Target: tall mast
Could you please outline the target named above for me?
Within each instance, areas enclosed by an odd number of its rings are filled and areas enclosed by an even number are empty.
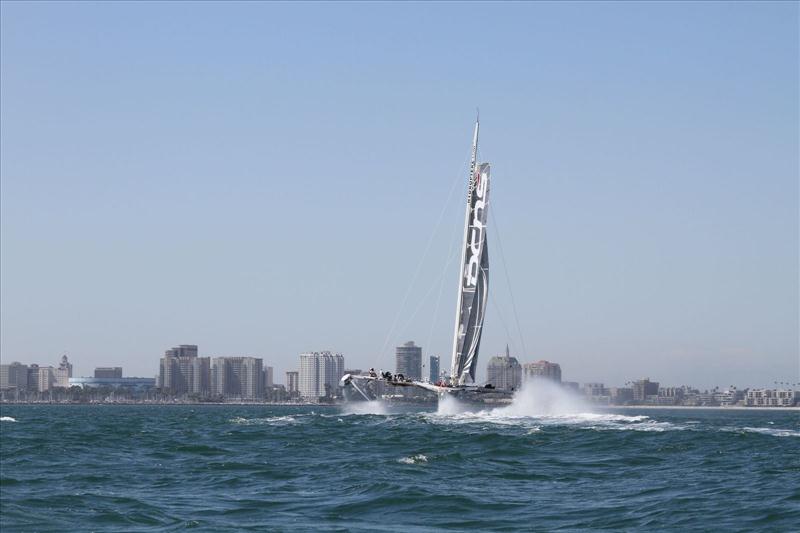
[[[458,293],[455,320],[453,342],[451,370],[451,382],[456,385],[460,379],[459,372],[459,350],[458,346],[459,332],[463,294],[462,288],[465,268],[465,255],[462,251],[458,280]],[[468,184],[469,183],[465,214],[464,230],[461,250],[463,251],[467,246],[468,232],[470,221],[471,200],[475,183],[475,175],[477,163],[477,153],[479,130],[479,113],[476,117],[476,121],[474,129],[469,176]]]

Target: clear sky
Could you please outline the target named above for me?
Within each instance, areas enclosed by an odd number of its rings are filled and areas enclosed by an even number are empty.
[[[263,356],[281,382],[303,351],[328,349],[344,353],[347,367],[393,367],[392,347],[411,339],[449,360],[457,276],[453,242],[460,240],[466,167],[476,106],[481,109],[481,160],[492,162],[491,294],[478,376],[485,374],[485,362],[509,343],[518,359],[559,361],[565,380],[605,382],[614,386],[644,376],[670,384],[757,386],[800,379],[798,342],[798,3],[318,3],[2,3],[0,105],[2,360],[55,365],[64,351],[71,356],[77,375],[90,375],[94,366],[122,365],[126,375],[154,376],[163,350],[181,343],[199,344],[201,355]],[[506,280],[510,280],[520,326],[518,330]],[[509,276],[504,274],[498,234]]]

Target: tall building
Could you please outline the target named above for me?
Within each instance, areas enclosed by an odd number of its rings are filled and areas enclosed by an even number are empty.
[[[310,399],[317,399],[321,397],[339,396],[339,381],[344,374],[344,360],[341,354],[332,354],[328,351],[323,352],[316,352],[304,353],[300,355],[300,366],[298,380],[298,388],[301,396]]]
[[[165,355],[160,359],[160,372],[158,381],[160,388],[176,396],[190,394],[204,396],[208,395],[210,391],[210,359],[206,357],[197,357],[198,350],[196,345],[181,345],[165,351]]]
[[[417,380],[421,380],[422,376],[422,348],[415,345],[414,341],[410,341],[396,348],[396,374],[401,374],[406,378]]]
[[[251,357],[214,357],[211,364],[211,393],[216,396],[222,396],[226,398],[261,399],[264,395],[264,382],[263,359]]]
[[[648,396],[657,396],[659,389],[659,382],[650,382],[649,378],[644,378],[633,382],[633,400],[636,402],[641,402],[646,401]]]
[[[27,367],[27,390],[32,391],[39,392],[39,365],[34,363]]]
[[[487,383],[491,384],[498,389],[507,390],[519,390],[522,380],[522,370],[521,366],[516,358],[510,356],[508,345],[507,344],[505,355],[499,355],[491,358],[487,365]]]
[[[274,386],[274,368],[271,366],[264,366],[264,384],[266,388]]]
[[[94,371],[94,378],[115,378],[117,379],[122,378],[122,367],[96,367]]]
[[[523,365],[523,378],[528,379],[535,377],[547,379],[559,383],[561,382],[561,369],[559,364],[550,362],[545,360],[541,360],[533,363],[527,363]]]
[[[38,375],[36,380],[37,384],[37,390],[40,392],[46,392],[52,389],[56,383],[55,368],[51,366],[47,366],[45,367],[38,367],[37,370]]]
[[[286,371],[286,389],[288,394],[299,392],[299,372],[295,371]]]
[[[55,387],[68,388],[70,387],[69,380],[72,376],[73,370],[73,365],[69,362],[66,354],[63,355],[59,366],[55,371]]]
[[[431,383],[435,383],[439,381],[440,377],[440,360],[439,356],[429,356],[429,380]]]
[[[11,362],[13,363],[0,365],[0,390],[7,390],[14,389],[19,391],[28,390],[28,366],[17,362]]]
[[[180,345],[165,351],[165,357],[198,357],[198,345]]]

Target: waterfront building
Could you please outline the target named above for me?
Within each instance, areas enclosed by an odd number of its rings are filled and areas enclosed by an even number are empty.
[[[69,388],[69,380],[72,376],[73,366],[69,361],[66,354],[62,356],[62,358],[58,368],[55,369],[54,374],[56,387],[65,388]]]
[[[210,359],[206,357],[198,357],[198,350],[196,345],[181,345],[165,351],[165,355],[160,359],[160,369],[158,383],[161,389],[177,396],[187,395],[206,396],[210,393]]]
[[[609,389],[606,388],[603,383],[598,383],[585,383],[583,386],[583,392],[585,397],[590,401],[596,404],[607,405],[611,403],[611,398]]]
[[[155,387],[156,383],[156,378],[132,377],[105,377],[74,377],[69,379],[69,386],[77,386],[83,388],[98,388],[105,387],[117,389],[122,388],[132,389],[137,392],[145,391]]]
[[[13,362],[9,364],[0,364],[0,390],[12,390],[23,391],[28,389],[28,366],[17,362]]]
[[[429,356],[429,383],[437,383],[440,379],[440,356]]]
[[[562,381],[562,386],[566,389],[571,391],[577,393],[580,391],[580,385],[578,382],[566,381]]]
[[[631,403],[633,400],[633,389],[624,387],[613,387],[609,389],[611,403],[618,405],[625,405]]]
[[[37,365],[37,372],[36,383],[38,392],[45,392],[49,391],[54,387],[56,383],[55,368],[52,366],[46,366],[38,367]]]
[[[659,405],[678,405],[682,403],[684,396],[684,389],[681,387],[659,387],[657,395]]]
[[[396,348],[396,374],[402,374],[405,378],[415,380],[421,380],[422,376],[422,348],[415,345],[414,341],[410,341]]]
[[[312,401],[322,397],[331,397],[339,395],[339,381],[344,374],[344,360],[341,354],[333,354],[327,350],[323,352],[308,352],[300,355],[300,366],[298,378],[298,389],[301,396]]]
[[[518,390],[522,382],[522,369],[517,359],[510,356],[508,344],[504,355],[500,355],[490,358],[487,364],[487,383],[492,385],[498,389],[507,390]]]
[[[94,371],[94,378],[122,378],[123,371],[121,367],[97,367]]]
[[[793,407],[800,399],[800,391],[796,391],[792,389],[748,389],[745,398],[745,405],[750,406],[773,407]]]
[[[214,357],[211,362],[211,395],[227,398],[259,399],[264,397],[264,384],[263,359],[250,357]]]
[[[633,402],[643,403],[648,401],[649,396],[651,401],[655,398],[657,404],[657,399],[659,387],[659,382],[650,382],[649,378],[644,378],[634,382],[632,387],[633,391]]]
[[[286,388],[288,393],[291,394],[299,392],[299,371],[286,371]]]
[[[561,369],[559,364],[550,362],[545,360],[541,360],[533,363],[527,363],[523,365],[523,379],[540,378],[550,380],[557,383],[561,383]]]
[[[165,351],[165,357],[198,357],[198,345],[180,345]]]
[[[270,387],[274,387],[274,368],[271,366],[264,366],[264,384],[265,390]]]

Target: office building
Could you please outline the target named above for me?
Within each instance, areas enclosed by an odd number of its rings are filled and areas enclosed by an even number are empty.
[[[121,367],[97,367],[94,371],[94,378],[122,378],[123,371]]]
[[[291,394],[299,392],[299,371],[286,371],[286,387],[287,393]]]
[[[545,360],[541,360],[533,363],[527,363],[523,365],[523,375],[524,379],[538,378],[542,379],[546,379],[557,383],[561,383],[561,369],[559,364],[550,362]]]
[[[130,389],[137,392],[142,392],[155,387],[156,383],[156,378],[130,377],[123,378],[83,377],[74,377],[69,379],[69,386],[76,386],[87,389],[105,387],[115,389]]]
[[[633,401],[636,402],[642,403],[647,401],[649,396],[653,403],[657,403],[659,384],[658,382],[651,382],[647,377],[634,382],[632,387],[633,391]]]
[[[439,356],[429,356],[429,383],[437,383],[440,379],[440,360]]]
[[[161,389],[175,396],[189,395],[200,396],[207,396],[210,392],[210,359],[206,357],[198,357],[198,350],[196,345],[181,345],[165,351],[165,355],[160,359],[160,370],[158,382]]]
[[[522,370],[521,366],[516,358],[510,356],[509,349],[507,345],[505,354],[492,357],[487,364],[487,384],[492,384],[495,388],[503,390],[519,390],[522,380]]]
[[[333,354],[329,351],[304,353],[300,355],[300,366],[298,380],[298,388],[301,396],[310,400],[314,400],[324,397],[330,397],[339,396],[339,381],[344,374],[344,360],[341,354]]]
[[[251,357],[216,357],[211,359],[211,394],[215,396],[221,396],[225,398],[260,399],[264,397],[264,380],[263,359]]]
[[[410,341],[396,348],[396,374],[402,374],[405,378],[415,380],[421,380],[422,376],[422,348],[415,345],[414,341]]]
[[[73,366],[69,361],[66,354],[62,356],[58,369],[57,367],[54,371],[54,387],[67,388],[69,387],[69,380],[72,376],[73,370]]]
[[[13,362],[9,364],[0,364],[0,390],[9,390],[13,389],[19,391],[23,391],[28,389],[28,366],[17,362]]]
[[[36,373],[37,371],[36,384],[36,390],[39,392],[46,392],[51,390],[55,386],[56,382],[55,368],[52,366],[45,366],[39,367],[37,364]]]

